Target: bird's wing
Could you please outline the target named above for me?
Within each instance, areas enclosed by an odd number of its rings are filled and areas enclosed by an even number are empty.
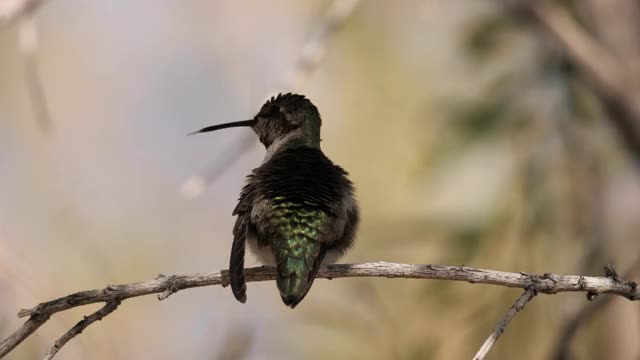
[[[230,258],[229,272],[231,288],[235,298],[242,303],[246,303],[246,285],[244,273],[244,257],[245,253],[246,231],[235,234],[234,235]],[[237,222],[241,221],[239,217]]]
[[[242,190],[239,202],[234,210],[232,214],[237,216],[236,222],[234,226],[233,233],[234,237],[230,257],[229,272],[231,288],[235,298],[242,303],[246,303],[246,282],[244,272],[244,262],[247,232],[251,226],[250,219],[251,208],[255,194],[254,187],[249,183]]]

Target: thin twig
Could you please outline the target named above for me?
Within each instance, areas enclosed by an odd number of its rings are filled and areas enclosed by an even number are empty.
[[[515,302],[490,336],[489,336],[475,355],[473,359],[476,360],[483,360],[510,322],[518,312],[522,310],[527,303],[537,295],[537,292],[534,287],[529,287]]]
[[[65,344],[76,336],[80,334],[89,326],[93,323],[101,320],[112,312],[115,311],[120,303],[117,299],[109,302],[97,311],[80,321],[55,342],[52,347],[43,358],[43,360],[48,360],[52,359]]]
[[[281,91],[290,91],[297,88],[318,68],[325,56],[329,39],[342,28],[354,11],[360,0],[335,0],[329,7],[325,14],[303,47],[291,71],[286,74],[279,87],[284,90],[275,89],[271,94]],[[195,198],[201,195],[231,164],[235,163],[238,158],[251,149],[256,142],[255,136],[247,135],[238,140],[237,143],[232,144],[211,162],[205,169],[204,173],[191,175],[181,184],[180,193],[187,198]]]
[[[376,262],[356,264],[335,264],[323,266],[319,271],[317,278],[376,277],[393,278],[430,279],[446,280],[498,285],[526,289],[533,287],[538,292],[549,294],[561,292],[586,292],[590,294],[610,293],[622,296],[630,300],[640,300],[640,295],[636,283],[607,277],[594,277],[574,275],[560,275],[548,274],[540,275],[498,271],[460,266],[423,265]],[[40,304],[33,308],[22,310],[18,313],[19,317],[31,316],[26,325],[0,343],[0,359],[43,324],[52,314],[87,304],[115,301],[151,294],[162,294],[162,299],[182,289],[215,285],[228,285],[228,271],[221,272],[184,275],[160,276],[155,279],[141,282],[119,285],[110,285],[104,288],[79,292]],[[276,276],[275,268],[263,266],[244,270],[247,282],[274,280]]]

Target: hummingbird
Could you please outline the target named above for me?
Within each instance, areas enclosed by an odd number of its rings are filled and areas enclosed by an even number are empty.
[[[277,270],[276,282],[282,301],[292,309],[300,303],[310,290],[321,264],[335,262],[353,246],[360,216],[354,188],[345,170],[331,161],[320,149],[321,116],[315,105],[303,95],[288,93],[270,98],[252,119],[221,124],[207,127],[193,133],[201,133],[234,127],[251,127],[267,150],[262,164],[248,175],[237,205],[231,214],[237,216],[234,228],[229,267],[230,283],[234,297],[241,303],[246,303],[246,284],[244,272],[245,247],[248,247],[258,260],[267,265],[274,265]]]

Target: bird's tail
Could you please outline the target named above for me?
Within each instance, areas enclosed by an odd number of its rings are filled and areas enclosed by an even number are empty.
[[[319,242],[313,241],[309,241],[304,244],[298,244],[294,241],[288,241],[286,245],[279,250],[276,254],[276,259],[278,263],[278,275],[276,281],[282,299],[286,306],[293,308],[302,301],[311,287],[316,276],[325,254],[325,249]],[[285,246],[290,244],[295,246]]]

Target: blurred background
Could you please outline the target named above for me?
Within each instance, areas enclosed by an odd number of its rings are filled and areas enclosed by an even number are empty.
[[[79,290],[150,279],[162,274],[216,271],[227,268],[234,208],[246,175],[260,163],[265,152],[249,130],[236,129],[188,138],[184,134],[211,124],[250,118],[275,90],[305,93],[319,108],[323,119],[323,150],[335,162],[349,171],[357,187],[363,218],[357,244],[343,262],[380,261],[464,265],[516,272],[602,275],[602,265],[611,263],[629,278],[639,280],[640,182],[640,2],[631,0],[526,2],[495,0],[459,1],[206,1],[202,0],[158,1],[0,0],[0,337],[6,337],[25,320],[16,318],[17,310]],[[294,312],[282,305],[274,282],[249,283],[247,305],[237,304],[228,288],[214,287],[185,290],[160,303],[154,295],[128,300],[104,321],[95,324],[61,350],[59,359],[316,359],[470,359],[521,291],[493,286],[451,282],[367,278],[317,281],[306,299]],[[581,293],[537,297],[517,316],[489,355],[494,359],[640,359],[640,306],[622,299],[589,303]],[[39,359],[55,340],[98,304],[58,314],[10,354],[9,359]]]

